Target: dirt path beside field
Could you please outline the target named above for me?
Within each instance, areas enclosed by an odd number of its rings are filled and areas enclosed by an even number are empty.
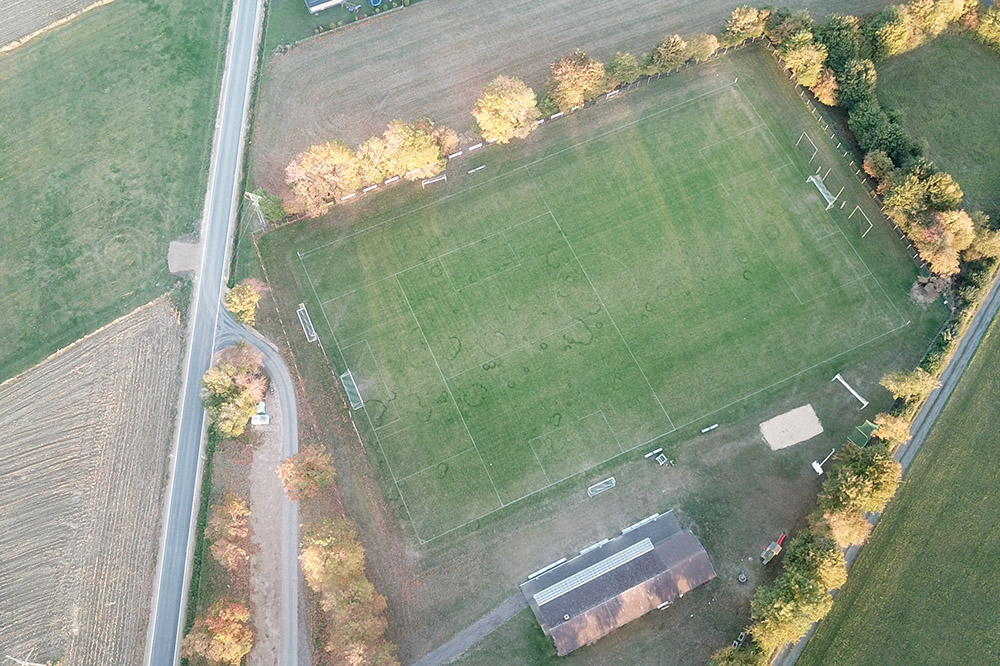
[[[267,65],[259,99],[252,154],[252,180],[276,193],[284,192],[283,171],[293,156],[308,146],[337,137],[354,145],[384,130],[387,122],[395,118],[411,119],[426,116],[463,134],[472,132],[475,124],[470,112],[483,85],[501,73],[521,78],[538,91],[544,86],[549,63],[579,47],[605,62],[618,51],[648,52],[669,33],[719,32],[736,3],[729,0],[662,0],[622,5],[580,0],[513,0],[499,4],[472,0],[426,0],[408,8],[308,42],[276,57]],[[832,0],[813,12],[819,18],[833,12],[859,13],[876,10],[888,3],[881,0]],[[798,9],[815,3],[789,0],[784,5]]]

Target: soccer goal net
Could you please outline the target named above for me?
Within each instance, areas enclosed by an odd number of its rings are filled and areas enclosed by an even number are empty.
[[[818,148],[809,135],[804,132],[802,132],[795,145],[805,155],[809,155],[808,162],[811,164],[818,152]]]
[[[340,379],[351,405],[353,410],[361,409],[364,405],[355,381],[350,370],[340,375]]]
[[[856,206],[849,216],[849,219],[854,219],[856,214],[859,214],[857,220],[863,239],[873,227],[873,223],[859,206]]]
[[[615,477],[611,477],[588,487],[588,496],[593,497],[605,491],[615,487],[616,483]]]
[[[828,210],[834,205],[838,198],[830,193],[822,179],[817,175],[812,175],[807,180],[815,185],[828,204],[826,208]]]

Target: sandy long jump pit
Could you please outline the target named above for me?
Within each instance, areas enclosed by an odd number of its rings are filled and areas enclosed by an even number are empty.
[[[760,424],[760,428],[762,435],[772,450],[779,450],[805,441],[823,432],[823,427],[810,403],[777,416]]]

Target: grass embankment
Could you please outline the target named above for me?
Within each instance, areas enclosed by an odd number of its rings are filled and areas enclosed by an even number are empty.
[[[847,586],[837,595],[833,610],[819,627],[798,664],[805,666],[824,664],[940,664],[983,663],[1000,652],[1000,582],[996,566],[1000,558],[1000,532],[996,520],[996,507],[1000,505],[1000,459],[995,455],[1000,406],[994,397],[1000,393],[1000,323],[994,323],[956,390],[916,458],[901,489],[881,519],[872,538],[851,569]]]
[[[998,117],[996,100],[1000,97],[1000,56],[966,34],[945,34],[917,49],[882,62],[878,67],[878,97],[885,106],[905,111],[904,125],[911,134],[924,140],[926,155],[957,179],[965,193],[965,205],[970,210],[982,209],[995,218],[1000,212],[1000,136],[996,130]]]
[[[74,21],[0,57],[0,150],[7,158],[0,162],[0,217],[6,226],[0,273],[0,380],[14,375],[58,349],[171,288],[176,282],[167,269],[168,242],[181,233],[196,231],[203,200],[224,48],[228,2],[208,3],[180,0],[147,3],[136,0],[120,0],[82,15]]]

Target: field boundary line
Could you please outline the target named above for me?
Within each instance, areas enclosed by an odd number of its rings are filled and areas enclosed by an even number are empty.
[[[419,330],[430,355],[437,369],[450,398],[474,447],[494,490],[501,508],[505,506],[504,502],[500,496],[494,480],[487,467],[480,451],[455,398],[448,382],[443,373],[430,344],[414,311],[405,290],[402,285],[397,275],[396,280],[397,284],[407,304],[413,318]]]
[[[582,264],[576,252],[547,202],[541,189],[538,185],[533,172],[528,171],[532,183],[549,212],[566,244],[591,287],[601,306],[636,366],[646,383],[654,399],[666,417],[672,428],[674,427],[672,420],[649,381],[648,377],[635,356],[618,326]]]
[[[612,427],[605,414],[603,408],[602,408],[597,411],[599,411],[605,423],[615,440],[618,446],[622,453],[626,452],[625,451],[624,447],[622,447],[621,443],[614,428]]]
[[[721,86],[627,122],[545,155],[532,161],[512,168],[491,178],[474,182],[465,187],[371,225],[340,238],[314,247],[299,255],[303,257],[331,244],[342,242],[354,236],[391,223],[398,219],[411,215],[426,208],[438,205],[442,202],[485,186],[560,155],[635,125],[657,117],[721,92],[736,85],[734,82]]]
[[[541,462],[536,450],[535,450],[532,442],[542,436],[539,436],[528,440],[528,444],[533,454],[540,469],[542,470],[546,480],[547,484],[551,485],[552,482],[546,471],[544,466]]]
[[[406,513],[411,526],[417,539],[422,543],[427,543],[421,537],[414,520],[399,486],[389,458],[386,454],[377,430],[374,426],[366,407],[362,407],[374,435],[379,452],[385,462],[394,486]],[[297,252],[298,257],[308,282],[322,312],[341,360],[346,367],[346,361],[331,323],[319,298],[312,280],[301,254]],[[325,349],[320,338],[319,345]]]

